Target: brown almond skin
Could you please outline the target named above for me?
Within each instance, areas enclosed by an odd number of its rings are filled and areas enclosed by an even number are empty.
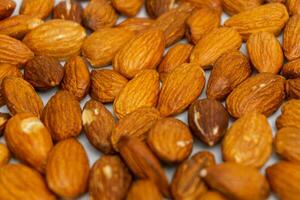
[[[79,102],[75,98],[72,94],[67,91],[61,90],[63,91],[58,91],[55,95],[51,97],[44,109],[42,115],[42,120],[49,131],[54,141],[58,141],[77,136],[80,134],[82,126],[81,114],[81,110]]]
[[[183,63],[187,63],[189,60],[190,55],[193,48],[193,46],[189,44],[177,44],[173,46],[172,46],[162,60],[158,68],[158,71],[160,75],[160,79],[163,81],[165,80],[167,75],[174,69],[178,66],[182,65]]]
[[[208,8],[213,9],[219,12],[220,14],[222,11],[222,1],[220,0],[181,0],[182,2],[186,2],[190,3],[195,6],[195,7],[199,9],[204,8]]]
[[[286,5],[290,14],[291,15],[295,15],[300,14],[300,1],[298,0],[287,0]]]
[[[154,126],[150,130],[147,139],[147,143],[152,151],[156,154],[158,158],[168,163],[179,163],[183,161],[188,158],[192,151],[193,143],[193,138],[191,133],[187,125],[181,121],[177,119],[173,118],[165,118],[157,121]]]
[[[227,200],[221,193],[214,191],[209,191],[207,192],[201,196],[200,200]]]
[[[128,136],[135,137],[143,141],[147,139],[148,135],[148,131],[152,128],[156,121],[160,119],[160,114],[158,110],[152,107],[147,107],[143,108],[140,108],[130,114],[127,115],[123,118],[119,120],[119,121],[114,128],[112,133],[111,140],[112,144],[116,151],[118,151],[118,144],[120,139],[124,136]]]
[[[159,77],[158,73],[154,70],[144,70],[139,73],[131,80],[129,81],[116,97],[114,101],[113,108],[116,116],[120,119],[126,115],[131,113],[139,108],[144,107],[155,107],[158,99],[160,86]]]
[[[20,14],[29,15],[43,19],[47,18],[51,13],[54,6],[54,0],[23,0],[20,9]]]
[[[162,86],[157,107],[160,112],[162,116],[169,116],[178,114],[184,111],[193,101],[199,97],[205,84],[205,75],[203,70],[197,65],[192,63],[188,64],[185,63],[180,66],[176,67],[167,77]]]
[[[22,164],[9,164],[0,168],[0,194],[1,198],[6,199],[13,199],[34,200],[56,200],[56,198],[49,190],[43,177],[36,171]]]
[[[229,122],[229,115],[226,110],[221,103],[215,100],[203,99],[205,100],[198,100],[193,103],[189,108],[188,115],[188,119],[189,125],[194,135],[200,139],[205,143],[210,146],[214,146],[223,136],[226,132]]]
[[[89,173],[89,163],[87,155],[85,149],[76,139],[72,138],[71,139],[67,139],[60,142],[55,145],[49,154],[46,169],[46,178],[49,188],[59,196],[65,198],[75,198],[79,196],[85,192],[87,188]]]
[[[89,100],[85,105],[82,114],[82,120],[85,133],[90,142],[93,146],[101,151],[106,154],[113,153],[113,149],[110,138],[111,138],[112,132],[115,125],[115,121],[112,115],[103,104],[95,100]]]
[[[203,180],[200,176],[201,171],[206,168],[215,165],[215,159],[213,154],[207,151],[203,151],[195,154],[190,159],[185,161],[177,168],[172,180],[171,189],[173,197],[177,200],[184,199],[198,199],[203,196],[207,192],[207,188]]]
[[[155,69],[158,65],[162,58],[165,46],[165,39],[163,34],[160,30],[154,29],[150,29],[140,33],[121,48],[120,49],[115,56],[113,62],[113,69],[128,78],[132,78],[142,70],[145,69]]]
[[[266,199],[269,195],[270,191],[268,183],[264,176],[260,174],[258,170],[254,168],[233,163],[224,163],[212,166],[203,171],[202,172],[203,177],[206,182],[211,188],[216,190],[220,192],[229,199],[236,199],[251,200],[255,199],[258,200],[262,200]]]
[[[5,144],[0,143],[0,167],[4,166],[4,165],[8,164],[9,161],[11,157],[10,152],[8,148]]]
[[[60,63],[55,59],[51,57],[45,56],[35,56],[35,57],[27,62],[24,68],[24,79],[30,83],[33,87],[39,90],[47,90],[59,85],[64,75],[64,70]]]
[[[132,177],[128,169],[119,156],[108,156],[104,155],[100,159],[96,161],[92,168],[90,173],[89,184],[89,195],[90,199],[97,200],[119,200],[124,199],[128,191],[132,181]]]
[[[11,117],[11,115],[7,113],[4,113],[0,112],[0,135],[1,137],[3,133],[6,126],[7,122]]]
[[[234,162],[245,165],[253,167],[259,168],[263,167],[268,160],[271,155],[272,151],[272,130],[265,116],[261,114],[255,113],[247,113],[236,121],[232,125],[227,132],[222,142],[222,150],[223,160],[227,162]]]
[[[90,74],[87,63],[86,62],[82,57],[78,56],[70,58],[65,64],[64,69],[65,70],[63,79],[61,84],[61,88],[68,91],[73,94],[76,98],[76,99],[80,101],[81,100],[86,96],[89,90],[90,82]]]
[[[261,73],[251,77],[246,80],[236,88],[233,91],[227,98],[226,103],[227,109],[231,116],[238,118],[249,112],[257,112],[269,116],[275,112],[280,106],[285,98],[285,92],[284,87],[285,83],[285,79],[281,76],[268,73]]]
[[[268,32],[257,32],[259,33],[255,33],[250,36],[247,42],[247,48],[250,59],[253,65],[257,70],[259,72],[267,72],[277,74],[280,70],[283,64],[283,52],[281,46],[279,42],[273,34]]]
[[[19,113],[12,117],[7,123],[5,130],[5,139],[8,146],[11,151],[15,156],[40,172],[44,173],[47,161],[48,154],[53,146],[52,138],[49,132],[42,122],[36,117],[30,113]]]
[[[103,103],[109,103],[113,102],[116,97],[118,96],[121,91],[126,85],[128,82],[128,80],[117,72],[113,70],[93,70],[91,73],[91,81],[90,94],[92,98],[99,101]]]
[[[300,29],[300,15],[295,15],[290,18],[285,27],[283,34],[283,49],[285,57],[290,61],[293,60],[300,58],[300,48],[296,45],[299,43],[300,39],[299,35]]]
[[[126,200],[137,200],[135,199],[144,200],[154,200],[152,199],[159,200],[163,200],[163,198],[157,187],[152,181],[148,180],[144,179],[146,180],[138,180],[133,183],[127,195]]]
[[[112,6],[110,0],[93,0],[88,3],[83,12],[83,24],[88,28],[95,31],[106,27],[110,27],[114,26],[118,18],[118,16],[116,12]]]
[[[223,0],[222,3],[223,8],[226,13],[230,15],[234,15],[244,11],[246,11],[261,5],[263,2],[263,0],[228,0]]]
[[[295,99],[287,101],[282,107],[281,114],[277,119],[276,122],[277,129],[279,130],[284,127],[290,127],[288,126],[296,127],[300,128],[300,100],[293,100]]]
[[[296,60],[291,61],[285,64],[282,69],[282,74],[285,78],[290,79],[296,78],[300,78],[300,59],[296,59]]]
[[[1,0],[0,3],[0,18],[1,20],[10,16],[11,16],[11,15],[15,9],[16,5],[16,3],[12,0]]]
[[[137,15],[137,14],[143,5],[144,4],[144,0],[112,0],[112,4],[115,9],[119,12],[129,17],[133,17]]]
[[[148,179],[151,181],[153,181],[160,191],[166,198],[170,196],[169,192],[168,181],[164,171],[162,167],[157,159],[145,143],[141,142],[138,138],[132,137],[124,136],[126,137],[122,137],[118,145],[119,150],[120,148],[120,153],[122,157],[127,165],[136,176],[142,179]]]
[[[291,79],[286,81],[285,88],[288,99],[300,99],[300,78],[296,78],[298,79]]]
[[[66,0],[59,3],[54,7],[53,12],[53,18],[56,19],[60,19],[71,20],[81,24],[82,20],[83,9],[80,3],[75,0]]]
[[[91,64],[92,66],[96,68],[100,67],[104,67],[111,64],[113,59],[119,50],[130,40],[134,37],[134,32],[123,28],[103,28],[93,33],[86,38],[82,47],[82,52],[83,54]]]
[[[209,78],[206,94],[209,99],[224,100],[227,96],[229,94],[241,83],[249,77],[250,77],[252,72],[250,64],[248,58],[239,51],[232,51],[225,53],[219,57],[213,67],[211,74]]]
[[[200,65],[202,68],[207,69],[211,68],[212,66],[216,61],[222,54],[233,50],[237,50],[241,47],[242,41],[242,40],[239,34],[232,28],[221,27],[223,28],[219,28],[215,29],[208,34],[200,40],[199,40],[194,48],[190,58],[190,62],[193,63]]]
[[[170,0],[145,0],[145,7],[148,15],[152,18],[156,18],[163,14],[164,13],[172,9],[174,5],[174,1]]]
[[[27,112],[31,113],[38,117],[40,116],[43,108],[43,103],[41,97],[36,93],[34,89],[28,82],[23,79],[22,78],[9,76],[5,78],[2,82],[2,86],[1,91],[3,96],[4,96],[6,104],[12,115],[14,115],[18,113]]]
[[[138,32],[148,29],[153,24],[154,20],[146,18],[128,18],[126,19],[120,23],[117,27],[123,28],[134,32],[136,33],[140,33]]]

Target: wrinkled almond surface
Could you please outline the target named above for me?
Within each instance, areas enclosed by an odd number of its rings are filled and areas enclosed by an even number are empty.
[[[39,18],[43,19],[48,17],[51,13],[54,6],[55,1],[53,0],[23,0],[20,9],[20,14],[29,15]]]
[[[224,9],[224,11],[230,15],[234,15],[239,13],[243,11],[246,11],[261,5],[263,2],[263,0],[223,0],[222,3],[222,5]]]
[[[281,115],[277,118],[276,123],[277,128],[280,129],[284,127],[288,127],[291,126],[300,128],[300,100],[291,100],[287,102],[282,106]]]
[[[296,78],[300,78],[300,59],[296,59],[296,60],[291,61],[285,64],[282,69],[282,75],[287,78],[290,79]]]
[[[129,17],[134,17],[139,11],[142,6],[143,6],[144,0],[112,0],[112,4],[115,9],[121,13]]]
[[[1,0],[0,3],[0,19],[3,19],[9,17],[13,12],[15,10],[16,4],[14,0]]]
[[[300,34],[300,15],[295,15],[290,18],[285,27],[283,34],[283,49],[285,56],[288,60],[294,60],[298,58],[300,58],[300,49],[298,46],[300,39],[299,32]]]
[[[153,199],[158,200],[162,200],[163,198],[157,187],[152,181],[148,180],[136,180],[132,185],[127,195],[127,196],[126,200],[137,200],[135,199],[144,200],[151,200]]]

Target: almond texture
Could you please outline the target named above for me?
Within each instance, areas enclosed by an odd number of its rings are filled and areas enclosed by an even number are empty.
[[[43,19],[48,17],[51,13],[54,6],[54,0],[23,0],[20,9],[20,14],[29,15],[39,18]]]
[[[284,127],[290,127],[288,126],[296,127],[300,128],[300,100],[291,100],[287,102],[282,106],[281,115],[277,118],[276,123],[277,128],[280,129]]]

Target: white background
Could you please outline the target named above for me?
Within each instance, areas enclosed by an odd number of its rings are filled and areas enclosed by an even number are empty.
[[[95,161],[101,157],[101,153],[92,146],[87,139],[83,132],[79,137],[80,142],[83,144],[89,156],[90,166],[92,166]],[[195,139],[193,150],[193,154],[202,150],[207,150],[213,152],[215,156],[218,163],[222,162],[221,152],[220,145],[211,148],[203,144],[199,140]],[[42,98],[45,106],[48,101],[50,97],[54,95],[57,89],[53,89],[46,92],[38,93]],[[274,115],[269,118],[270,124],[273,130],[273,136],[276,132],[275,120],[280,114],[280,109]],[[278,158],[273,151],[272,157],[269,160],[265,166],[260,172],[265,173],[265,167],[270,165],[278,160]],[[175,168],[175,167],[168,166],[164,166],[170,181]],[[177,118],[187,123],[187,113],[185,112],[178,116]],[[19,12],[19,8],[22,0],[14,0],[17,4],[14,14],[16,16]],[[147,17],[144,7],[138,15],[138,17]],[[86,101],[90,99],[89,95],[88,97],[81,101],[81,107],[83,107]],[[222,24],[228,17],[225,13],[222,16]],[[244,43],[240,50],[247,55]],[[0,110],[2,112],[8,112],[7,107],[2,107]],[[78,199],[83,200],[88,200],[88,194]],[[205,93],[205,89],[199,99],[206,98]],[[206,70],[206,80],[208,80],[210,72]],[[122,15],[117,22],[119,23],[125,19]],[[112,112],[112,108],[111,104],[108,104],[107,107]],[[276,199],[273,194],[269,199]],[[87,2],[84,0],[83,4],[84,8]],[[5,142],[3,136],[0,142]],[[60,0],[56,0],[56,4],[61,1]],[[184,39],[181,43],[187,43]],[[281,41],[282,39],[281,37],[277,38]],[[107,67],[110,68],[112,67]]]

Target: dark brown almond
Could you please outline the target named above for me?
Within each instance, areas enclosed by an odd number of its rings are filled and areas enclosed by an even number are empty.
[[[82,21],[82,17],[83,9],[80,3],[75,0],[66,0],[59,3],[54,7],[53,12],[53,18],[55,19],[59,19],[72,20],[80,24]]]
[[[160,16],[162,14],[168,11],[173,8],[174,4],[174,0],[145,0],[145,4],[146,10],[148,14],[151,18],[156,18]]]
[[[300,78],[296,78],[298,79],[291,79],[286,81],[285,88],[287,96],[290,99],[300,99]]]
[[[16,3],[12,0],[1,0],[0,3],[0,18],[1,20],[10,16],[11,16],[11,15],[15,9],[16,5]]]
[[[284,65],[282,71],[282,75],[286,78],[291,79],[296,78],[300,78],[300,59],[296,59],[296,60],[291,61]]]

